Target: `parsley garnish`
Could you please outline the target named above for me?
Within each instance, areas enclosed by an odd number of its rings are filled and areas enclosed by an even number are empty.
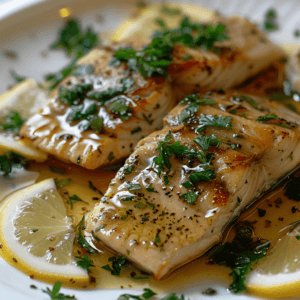
[[[129,113],[131,109],[130,107],[119,102],[116,101],[112,103],[110,107],[111,112],[120,115],[121,120],[126,120],[130,117],[129,114]]]
[[[197,132],[201,132],[205,130],[207,126],[211,126],[218,127],[230,130],[232,130],[232,128],[231,117],[228,116],[224,118],[222,115],[216,116],[211,115],[207,115],[201,114],[201,117],[199,118],[200,126],[198,126],[197,131]]]
[[[60,168],[53,166],[49,166],[49,170],[54,173],[63,174],[65,173],[65,168]]]
[[[50,296],[52,300],[57,299],[59,300],[74,299],[76,300],[75,296],[63,295],[65,294],[59,293],[62,283],[60,282],[56,282],[58,283],[55,283],[52,289],[52,292],[47,286],[46,290],[42,290],[42,291]]]
[[[82,247],[88,252],[91,254],[95,254],[96,253],[95,251],[89,244],[83,236],[82,234],[82,230],[84,226],[85,218],[85,216],[83,216],[81,220],[76,226],[77,229],[78,227],[78,234],[77,243]]]
[[[178,28],[169,30],[165,26],[165,24],[160,22],[163,30],[155,33],[151,42],[151,43],[142,50],[138,51],[131,48],[120,49],[114,54],[114,58],[111,62],[111,65],[117,66],[124,62],[126,62],[129,68],[134,71],[139,71],[145,79],[154,75],[166,75],[166,69],[171,63],[172,58],[171,55],[175,44],[181,44],[193,48],[200,47],[206,50],[218,51],[219,49],[214,46],[215,41],[222,41],[229,38],[225,33],[225,26],[221,24],[211,24],[207,25],[190,22],[188,17],[184,17],[181,22],[180,26]]]
[[[0,120],[0,128],[4,131],[11,131],[17,134],[25,121],[19,114],[18,112],[14,111],[10,111],[9,114],[3,117],[2,122]]]
[[[90,267],[95,267],[95,265],[93,265],[93,262],[86,253],[85,255],[84,253],[83,257],[77,256],[74,257],[78,259],[76,262],[77,266],[78,266],[86,270],[87,270],[88,273],[91,273]]]
[[[194,203],[197,199],[198,195],[197,193],[191,190],[190,189],[187,193],[183,194],[182,195],[182,196],[187,203],[190,204]]]
[[[142,202],[138,202],[133,205],[136,209],[137,208],[143,209],[147,207],[148,206],[144,203]]]
[[[62,48],[66,51],[68,55],[77,59],[86,54],[94,47],[100,44],[100,41],[97,34],[93,32],[89,27],[86,32],[83,32],[77,20],[72,19],[67,21],[63,28],[61,30],[59,34],[59,38],[57,42],[51,45],[51,49],[55,49]]]
[[[180,15],[182,13],[180,9],[173,9],[165,5],[164,5],[161,10],[161,12],[166,14],[169,15]]]
[[[69,178],[66,179],[56,180],[55,181],[56,186],[59,190],[60,189],[64,187],[70,183],[71,179]]]
[[[246,291],[245,283],[247,274],[251,267],[252,263],[265,256],[265,255],[269,248],[270,242],[266,240],[262,240],[258,238],[252,238],[253,229],[249,226],[241,225],[237,229],[237,233],[232,243],[226,243],[221,246],[210,256],[217,264],[224,265],[228,267],[232,268],[232,272],[233,280],[232,284],[230,285],[230,289],[235,293]]]
[[[6,152],[2,155],[0,155],[0,172],[3,172],[5,176],[11,173],[13,168],[23,168],[27,165],[28,161],[27,159],[20,155],[11,151],[7,152]]]
[[[127,175],[133,172],[135,166],[133,165],[129,165],[129,166],[123,169],[123,174]]]
[[[74,202],[73,204],[74,200],[76,202],[82,202],[88,204],[88,203],[84,201],[76,195],[74,194],[73,196],[69,197],[66,203],[70,205],[71,209],[73,209],[73,206]]]
[[[266,31],[273,31],[278,29],[279,27],[277,21],[277,14],[275,10],[274,9],[270,9],[266,12],[265,17],[264,23],[263,25],[263,29]]]
[[[144,293],[140,296],[133,295],[127,294],[123,294],[119,296],[118,300],[128,300],[132,299],[141,300],[146,300],[151,298],[157,294],[150,289],[148,288],[144,288]]]
[[[277,126],[278,126],[290,129],[292,128],[290,125],[286,124],[277,124]]]
[[[255,120],[262,122],[268,121],[274,119],[278,118],[277,117],[277,115],[273,114],[268,114],[264,116],[260,116]]]
[[[19,83],[25,80],[27,78],[18,75],[15,71],[11,71],[10,73],[13,78],[17,84],[18,83]]]
[[[87,92],[89,90],[92,88],[92,84],[78,84],[69,89],[62,86],[59,87],[59,98],[63,103],[73,105],[73,104],[77,104],[79,101],[84,99]]]
[[[134,129],[131,131],[131,134],[135,134],[136,133],[142,131],[141,127],[138,127]]]
[[[140,190],[141,188],[141,186],[137,183],[138,184],[133,183],[129,183],[129,185],[127,187],[128,190]]]
[[[103,127],[103,118],[98,116],[97,116],[93,118],[91,122],[91,125],[90,125],[93,130],[100,133],[102,131]]]
[[[113,256],[115,257],[111,257],[107,260],[110,262],[112,262],[112,266],[110,267],[111,266],[107,264],[107,265],[100,267],[111,272],[112,275],[119,276],[122,268],[125,268],[128,264],[128,262],[124,256],[120,256],[118,259],[117,256]]]
[[[202,148],[204,152],[208,151],[209,147],[212,146],[220,147],[222,141],[215,136],[216,135],[206,136],[202,135],[197,137],[194,139],[194,142]]]

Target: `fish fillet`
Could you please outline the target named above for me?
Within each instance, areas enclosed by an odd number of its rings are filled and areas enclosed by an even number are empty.
[[[123,64],[116,68],[109,65],[116,47],[120,47],[120,43],[109,47],[97,48],[79,61],[79,65],[93,65],[93,73],[80,76],[69,75],[59,86],[71,90],[78,85],[92,84],[87,94],[72,105],[62,102],[59,97],[59,88],[55,90],[52,98],[42,112],[31,117],[22,128],[20,132],[32,142],[34,146],[65,161],[69,161],[89,169],[112,165],[128,157],[139,140],[156,130],[162,128],[162,118],[176,103],[173,96],[171,86],[167,78],[161,76],[145,79],[137,72],[129,72],[127,67]],[[98,132],[92,129],[87,118],[76,118],[76,109],[82,107],[81,113],[96,105],[93,116],[101,117],[103,121],[102,131]],[[89,96],[92,92],[99,93],[122,86],[120,82],[124,77],[134,84],[124,91],[107,98],[102,102],[94,95]],[[122,44],[130,47],[133,43],[136,47],[144,45],[145,41],[140,40],[133,42],[127,41]],[[118,114],[111,108],[117,103],[116,109],[121,108],[126,114]]]
[[[98,237],[106,246],[121,254],[158,279],[168,275],[171,271],[203,254],[216,243],[221,240],[223,228],[245,208],[300,163],[300,139],[299,116],[279,103],[263,97],[242,95],[238,92],[196,94],[186,98],[182,104],[178,104],[164,119],[165,127],[140,141],[134,151],[112,181],[104,196],[87,218],[87,231]],[[163,165],[163,169],[159,169],[157,160],[161,153],[160,147],[174,151],[170,153],[165,152],[163,159],[170,162]],[[207,141],[211,138],[215,139],[211,144],[195,143],[201,138]],[[186,146],[184,153],[181,146]]]

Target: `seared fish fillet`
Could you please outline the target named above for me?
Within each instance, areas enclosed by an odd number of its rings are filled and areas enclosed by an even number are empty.
[[[126,64],[122,64],[118,67],[113,67],[109,65],[116,47],[120,48],[119,44],[108,47],[95,49],[79,62],[83,65],[92,65],[93,73],[77,76],[72,75],[65,79],[54,93],[48,105],[42,112],[31,117],[22,128],[20,132],[31,140],[34,146],[63,160],[78,164],[88,169],[94,169],[101,166],[111,165],[129,156],[139,140],[156,130],[161,129],[163,116],[175,106],[175,102],[170,84],[166,77],[158,76],[146,80],[137,72],[128,72]],[[139,40],[134,42],[135,47],[142,47],[146,41]],[[61,89],[70,93],[60,99]],[[72,94],[79,86],[80,92],[72,98]],[[133,45],[128,40],[125,45]],[[114,93],[114,89],[119,89]]]
[[[300,139],[299,116],[279,103],[261,97],[241,95],[237,92],[230,92],[226,94],[211,93],[186,97],[182,103],[175,107],[165,119],[165,128],[152,134],[141,141],[112,181],[104,197],[87,218],[87,230],[95,235],[105,244],[159,279],[165,276],[174,269],[200,256],[221,239],[224,226],[234,218],[245,208],[286,174],[295,168],[300,163]]]
[[[286,56],[283,50],[269,40],[265,34],[258,29],[256,25],[245,18],[236,16],[228,17],[222,17],[216,16],[212,22],[219,23],[226,26],[225,32],[229,38],[213,44],[221,49],[219,54],[212,51],[197,48],[193,49],[180,45],[175,46],[173,53],[173,60],[168,69],[168,74],[175,84],[174,86],[179,97],[180,98],[188,94],[201,91],[204,92],[219,88],[227,89],[242,83],[248,78],[256,74],[269,66],[275,61]]]

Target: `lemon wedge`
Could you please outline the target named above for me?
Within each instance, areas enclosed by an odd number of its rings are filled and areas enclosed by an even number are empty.
[[[266,257],[259,262],[253,271],[249,276],[246,285],[249,292],[260,296],[274,299],[277,298],[285,298],[299,295],[300,275],[300,225],[298,227],[278,241],[274,247],[269,252]]]
[[[27,119],[33,114],[39,111],[39,109],[45,106],[49,98],[47,92],[39,88],[38,85],[34,79],[28,79],[16,85],[11,89],[5,93],[0,96],[0,118],[5,116],[12,110],[18,112],[23,118]],[[8,151],[12,151],[25,157],[31,160],[35,160],[39,162],[45,161],[47,158],[47,154],[35,148],[30,144],[26,142],[21,139],[15,139],[14,136],[8,134],[0,131],[0,155]]]
[[[53,282],[61,281],[66,284],[70,284],[76,282],[76,286],[87,284],[88,280],[87,272],[83,269],[77,266],[76,262],[73,257],[73,245],[75,234],[71,221],[66,214],[66,210],[62,199],[57,190],[53,179],[47,179],[38,183],[25,188],[15,193],[8,197],[2,210],[0,216],[0,240],[2,245],[0,253],[4,260],[29,275],[37,279]]]
[[[119,41],[125,39],[129,37],[139,37],[137,36],[149,37],[157,30],[161,29],[156,20],[162,19],[168,28],[173,28],[179,25],[182,17],[186,15],[189,16],[192,21],[196,22],[203,22],[208,21],[214,16],[214,11],[208,9],[201,6],[189,4],[181,4],[169,3],[160,5],[156,4],[148,5],[139,12],[136,16],[130,18],[121,24],[113,36],[113,41]]]

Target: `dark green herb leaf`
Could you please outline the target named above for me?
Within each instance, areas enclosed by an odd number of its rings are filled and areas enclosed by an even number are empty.
[[[131,183],[130,183],[127,188],[129,190],[137,190],[141,189],[141,186],[139,184]]]
[[[193,204],[192,203],[196,202],[198,195],[197,193],[191,190],[187,192],[188,193],[182,194],[183,199],[189,204]]]
[[[115,159],[113,152],[110,152],[109,154],[109,158],[108,156],[109,161],[111,161]]]
[[[265,19],[263,24],[263,28],[264,30],[270,32],[268,31],[273,31],[278,29],[279,28],[277,20],[277,14],[274,9],[270,9],[266,12],[265,17]]]
[[[69,204],[71,208],[72,210],[73,208],[73,204],[74,200],[76,202],[82,202],[88,204],[88,203],[84,201],[76,195],[74,194],[73,196],[69,197],[69,198],[66,203],[67,204]]]
[[[59,98],[63,103],[72,105],[79,101],[84,99],[87,92],[92,88],[92,84],[78,84],[69,89],[62,86],[59,87]]]
[[[79,266],[84,269],[87,270],[88,273],[91,273],[90,267],[95,267],[95,264],[94,266],[93,261],[89,258],[87,254],[84,254],[83,257],[77,256],[74,257],[78,259],[76,262],[78,267]]]
[[[152,188],[152,183],[151,183],[148,188],[146,188],[148,192],[153,192],[154,190],[153,186]]]
[[[189,178],[193,184],[196,184],[197,182],[204,181],[210,181],[217,176],[214,173],[214,169],[210,168],[208,168],[200,172],[193,172],[193,173],[189,175]]]
[[[144,292],[141,297],[136,295],[124,294],[119,296],[118,300],[128,300],[132,299],[141,300],[146,300],[151,298],[157,294],[150,289],[148,288],[144,288]]]
[[[89,27],[86,32],[81,31],[80,25],[77,20],[72,19],[67,21],[63,28],[61,30],[59,34],[59,38],[57,42],[51,45],[51,49],[63,48],[69,56],[74,57],[77,59],[86,54],[94,47],[100,44],[100,42],[97,34],[93,33],[93,32]]]
[[[300,236],[298,235],[297,235],[294,237],[298,240],[300,240]]]
[[[2,118],[2,121],[0,121],[0,126],[1,130],[6,131],[12,131],[17,134],[25,121],[19,114],[18,112],[14,111],[10,111],[9,114],[0,119],[1,120]]]
[[[292,128],[290,125],[286,124],[277,124],[277,126],[278,126],[290,129]]]
[[[173,9],[165,5],[164,5],[161,10],[162,12],[163,13],[169,15],[178,15],[182,14],[181,10],[179,9]]]
[[[59,190],[60,189],[64,187],[70,183],[71,179],[69,178],[66,179],[56,180],[55,181],[56,186]]]
[[[161,243],[161,240],[158,233],[155,238],[155,242],[158,244]]]
[[[136,209],[137,208],[143,209],[147,207],[148,206],[144,203],[142,202],[138,202],[133,205]]]
[[[246,102],[248,103],[256,109],[259,109],[259,106],[257,102],[252,98],[245,96],[240,96],[240,98],[241,100]]]
[[[95,251],[89,244],[83,236],[82,233],[82,228],[84,227],[85,221],[85,217],[83,216],[81,220],[77,225],[75,228],[76,230],[78,227],[77,243],[87,251],[91,254],[95,254],[96,253]]]
[[[96,228],[95,229],[94,231],[96,232],[104,228],[105,226],[105,224],[103,224],[101,225]]]
[[[65,173],[65,168],[60,168],[53,166],[49,166],[50,171],[54,173],[63,174]]]
[[[204,152],[208,151],[209,147],[212,146],[216,146],[218,149],[222,143],[223,142],[214,135],[208,136],[201,135],[201,136],[196,137],[193,141],[202,148]]]
[[[23,168],[27,166],[28,160],[22,156],[18,154],[11,151],[7,152],[6,152],[2,155],[0,155],[0,172],[3,172],[5,176],[11,173],[13,168]]]
[[[74,299],[76,300],[75,296],[63,295],[65,294],[59,293],[59,292],[62,283],[60,282],[56,282],[58,283],[55,283],[52,289],[52,292],[47,286],[46,290],[41,289],[43,290],[42,291],[50,296],[51,300],[57,299],[60,300]]]
[[[197,132],[201,132],[205,130],[207,126],[211,126],[223,128],[228,130],[232,130],[232,128],[231,117],[228,116],[224,118],[222,115],[216,116],[216,117],[212,115],[207,115],[201,114],[201,116],[199,119],[199,121],[201,125],[197,127]]]
[[[13,78],[17,84],[18,83],[19,83],[25,80],[27,78],[25,77],[24,77],[17,75],[15,71],[11,71],[10,73]]]
[[[129,117],[128,113],[131,109],[128,106],[116,101],[112,103],[110,107],[111,112],[116,114],[120,115],[121,119],[123,120],[127,120]]]
[[[278,116],[274,114],[268,114],[264,116],[259,116],[257,119],[257,121],[263,122],[268,121],[274,119],[276,119]]]
[[[91,122],[91,129],[92,129],[100,133],[102,131],[103,127],[103,118],[98,116],[97,116],[93,118]]]
[[[141,127],[139,127],[135,128],[135,129],[131,131],[131,134],[134,134],[138,132],[142,131]]]
[[[118,259],[117,256],[115,256],[108,259],[110,260],[108,261],[112,262],[112,267],[111,267],[108,265],[106,265],[100,268],[102,268],[111,271],[111,273],[112,275],[119,276],[122,268],[125,268],[128,264],[128,262],[124,256],[120,256]]]

